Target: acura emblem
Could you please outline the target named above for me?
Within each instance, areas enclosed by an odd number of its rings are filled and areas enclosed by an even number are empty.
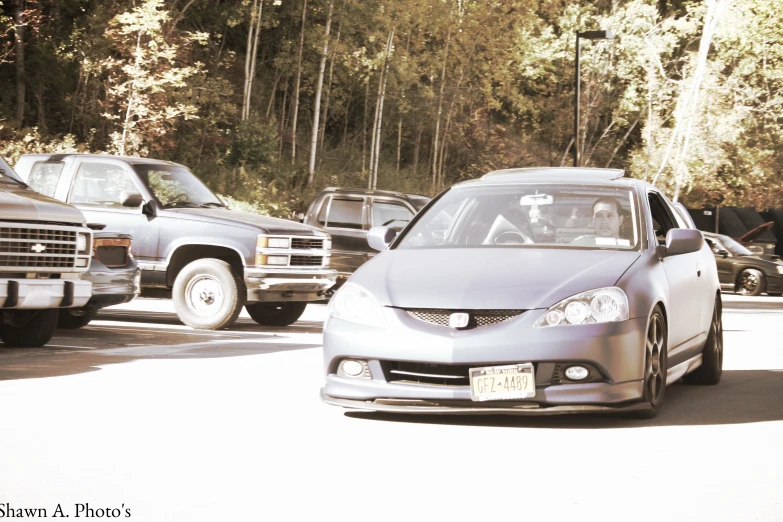
[[[458,313],[452,313],[449,318],[449,326],[453,328],[463,328],[467,326],[469,322],[469,313],[460,312]]]
[[[46,250],[46,246],[43,246],[45,245],[39,243],[32,246],[31,249],[33,252],[40,253]]]

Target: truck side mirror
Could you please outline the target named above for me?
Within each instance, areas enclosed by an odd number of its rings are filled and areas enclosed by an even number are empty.
[[[123,207],[138,207],[143,203],[143,199],[141,194],[136,192],[123,191],[120,195],[120,202]]]
[[[369,246],[374,249],[380,251],[387,249],[389,245],[396,236],[397,232],[394,228],[385,226],[378,226],[370,229],[367,237]]]

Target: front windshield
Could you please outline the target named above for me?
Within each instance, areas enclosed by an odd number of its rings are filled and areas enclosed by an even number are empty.
[[[516,184],[512,185],[470,185],[453,188],[443,195],[408,229],[395,247],[400,249],[465,247],[470,248],[527,247],[611,249],[631,250],[640,248],[639,232],[638,205],[632,189],[575,184]]]
[[[188,207],[221,207],[225,206],[198,178],[187,169],[181,166],[154,164],[135,164],[134,168],[140,177],[144,180],[155,196],[165,208]]]
[[[719,240],[725,247],[727,251],[733,255],[740,256],[750,256],[754,255],[753,252],[729,236],[721,235],[716,236]]]

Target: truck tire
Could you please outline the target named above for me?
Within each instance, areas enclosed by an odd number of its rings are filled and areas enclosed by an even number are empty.
[[[93,307],[86,310],[83,308],[65,308],[60,310],[57,325],[58,328],[67,329],[77,329],[86,326],[95,316],[97,312]]]
[[[245,307],[251,317],[256,323],[266,326],[287,326],[296,322],[302,315],[306,307],[307,302],[271,302],[267,303],[259,303],[247,304]]]
[[[0,328],[0,338],[8,347],[41,347],[50,341],[56,328],[58,319],[58,309],[54,309],[14,311],[13,321],[5,321]]]
[[[176,277],[172,291],[172,296],[178,317],[183,323],[196,329],[216,330],[228,327],[235,322],[245,302],[246,290],[242,278],[235,273],[227,262],[218,259],[206,258],[194,261],[185,266]]]

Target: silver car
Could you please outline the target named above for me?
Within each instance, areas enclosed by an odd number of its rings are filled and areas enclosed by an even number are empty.
[[[625,177],[622,170],[598,169],[540,168],[496,171],[446,190],[399,234],[387,227],[372,228],[367,240],[382,253],[360,268],[332,298],[324,331],[325,384],[320,397],[329,404],[364,410],[418,413],[461,413],[546,414],[573,412],[625,412],[638,417],[653,417],[661,408],[667,384],[681,379],[694,384],[717,384],[721,378],[723,353],[720,288],[715,260],[700,231],[688,225],[659,190],[646,182]]]

